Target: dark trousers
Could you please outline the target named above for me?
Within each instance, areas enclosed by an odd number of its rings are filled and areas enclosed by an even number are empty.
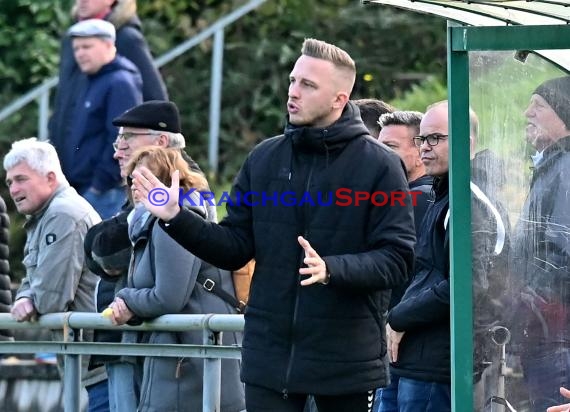
[[[246,408],[248,412],[303,412],[309,394],[288,394],[285,396],[279,392],[257,386],[245,384]],[[374,391],[370,391],[363,393],[331,396],[319,395],[314,395],[314,400],[319,412],[370,412],[372,407]]]

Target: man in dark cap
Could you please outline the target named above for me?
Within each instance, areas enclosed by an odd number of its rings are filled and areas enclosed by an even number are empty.
[[[183,157],[192,170],[202,173],[197,163],[183,150],[186,144],[185,139],[181,131],[181,125],[179,111],[175,103],[168,101],[151,100],[143,103],[128,110],[113,120],[113,125],[119,127],[119,133],[113,145],[115,151],[114,158],[118,161],[122,177],[126,179],[125,168],[133,152],[142,147],[152,145],[156,145],[168,148],[175,148],[181,150]],[[207,204],[207,214],[215,221],[217,219],[215,206]]]
[[[527,120],[526,139],[538,151],[529,192],[513,237],[513,250],[510,257],[510,266],[516,294],[515,299],[523,305],[517,312],[515,324],[513,325],[515,342],[520,348],[521,360],[531,405],[531,411],[544,411],[547,407],[564,402],[558,390],[570,382],[570,313],[568,309],[570,302],[570,208],[569,204],[570,180],[570,76],[545,81],[532,94],[529,105],[524,114]]]
[[[135,151],[146,146],[158,146],[179,149],[191,169],[201,172],[196,162],[184,152],[185,139],[181,131],[179,111],[175,103],[167,101],[151,100],[129,109],[112,121],[113,125],[120,128],[114,144],[114,158],[118,161],[122,178],[127,178],[126,166]],[[127,269],[130,258],[127,218],[132,209],[131,205],[125,205],[119,214],[92,227],[86,236],[84,245],[87,265],[91,271],[101,277],[97,291],[97,308],[100,312],[113,301],[115,293],[126,285],[127,277]],[[111,361],[107,356],[105,361],[109,382],[109,398],[111,411],[126,411],[135,410],[138,402],[133,385],[133,365],[116,359]],[[107,331],[102,334],[100,330],[95,336],[96,341],[113,341],[120,342],[120,337]],[[217,219],[215,205],[206,204],[208,216],[213,220]]]

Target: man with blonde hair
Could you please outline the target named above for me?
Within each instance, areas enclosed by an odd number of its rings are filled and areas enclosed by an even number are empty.
[[[285,412],[303,411],[308,395],[313,395],[319,412],[362,412],[371,410],[374,389],[388,384],[384,314],[388,305],[390,289],[404,282],[412,268],[414,237],[411,198],[394,205],[377,206],[367,201],[344,208],[333,195],[340,189],[365,197],[373,193],[408,192],[406,177],[399,156],[372,138],[363,123],[356,105],[349,100],[356,76],[355,62],[343,49],[319,40],[305,39],[301,54],[289,75],[288,120],[284,134],[263,141],[249,154],[234,183],[231,202],[227,203],[228,216],[219,224],[211,223],[179,207],[178,175],[174,173],[172,186],[168,188],[170,201],[164,206],[153,205],[148,198],[149,191],[156,187],[165,187],[146,169],[134,172],[134,183],[148,210],[160,218],[160,226],[179,243],[199,257],[219,267],[234,270],[255,257],[256,263],[245,320],[241,377],[246,389],[246,409],[250,412],[262,411]],[[237,198],[245,193],[250,194],[246,203]]]

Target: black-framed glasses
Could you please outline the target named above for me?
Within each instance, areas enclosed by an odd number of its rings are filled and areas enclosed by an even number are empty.
[[[116,139],[113,143],[113,147],[115,151],[122,150],[126,150],[129,148],[128,145],[124,148],[119,149],[119,142],[122,140],[127,141],[132,138],[139,136],[148,136],[150,135],[157,136],[163,133],[162,132],[149,130],[150,131],[144,132],[126,132],[120,133],[118,134]]]
[[[420,148],[423,143],[427,141],[427,143],[430,147],[432,146],[436,146],[439,142],[440,140],[444,140],[448,138],[448,134],[435,133],[431,133],[433,134],[425,135],[426,136],[419,135],[413,138],[414,143],[416,147]]]

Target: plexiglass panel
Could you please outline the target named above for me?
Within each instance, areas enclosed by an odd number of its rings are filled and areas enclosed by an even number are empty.
[[[558,393],[559,387],[570,385],[570,327],[569,323],[570,283],[570,77],[535,55],[511,52],[469,52],[470,70],[470,104],[478,119],[478,128],[472,128],[472,236],[474,351],[474,411],[508,411],[511,406],[518,411],[545,411],[547,407],[565,402]]]

